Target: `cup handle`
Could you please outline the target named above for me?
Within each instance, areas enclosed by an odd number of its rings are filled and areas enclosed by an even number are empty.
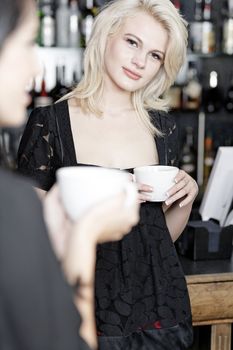
[[[125,208],[129,208],[130,207],[136,202],[138,193],[137,188],[135,184],[136,183],[131,182],[127,182],[124,189],[126,193],[126,199],[124,204]]]

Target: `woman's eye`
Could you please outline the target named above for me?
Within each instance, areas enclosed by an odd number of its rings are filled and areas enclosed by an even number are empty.
[[[152,52],[151,55],[153,59],[157,60],[162,61],[162,57],[158,54],[154,52]]]
[[[127,43],[129,43],[130,46],[138,47],[138,45],[136,41],[132,39],[128,38],[126,39]]]

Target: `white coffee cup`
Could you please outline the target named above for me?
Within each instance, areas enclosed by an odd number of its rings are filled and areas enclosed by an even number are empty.
[[[178,168],[173,166],[168,166],[157,165],[153,166],[148,166],[138,167],[134,169],[134,173],[135,181],[139,183],[148,185],[153,187],[154,191],[152,192],[141,192],[151,196],[151,201],[156,202],[162,202],[166,200],[168,196],[167,195],[168,190],[175,184],[174,180],[179,170]]]
[[[126,199],[125,206],[128,207],[136,202],[138,196],[136,184],[131,181],[128,173],[123,171],[98,167],[88,166],[75,166],[73,167],[68,167],[60,168],[56,173],[60,194],[65,210],[72,220],[76,220],[90,208],[94,205],[106,199],[119,193],[124,190],[126,193]]]

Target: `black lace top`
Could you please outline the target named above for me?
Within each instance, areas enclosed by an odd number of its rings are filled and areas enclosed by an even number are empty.
[[[96,274],[96,319],[99,338],[99,346],[101,350],[158,349],[186,349],[192,342],[191,314],[188,294],[185,279],[172,241],[166,223],[162,207],[160,203],[147,202],[141,205],[140,214],[140,222],[131,232],[120,241],[99,245],[97,251]],[[69,116],[67,100],[50,107],[39,108],[33,111],[30,117],[20,145],[18,163],[20,172],[36,180],[40,188],[48,191],[55,181],[55,172],[59,167],[80,165],[76,157]],[[156,112],[150,112],[152,122],[163,132],[164,136],[155,138],[156,145],[160,164],[176,165],[178,154],[178,142],[176,125],[169,115]]]

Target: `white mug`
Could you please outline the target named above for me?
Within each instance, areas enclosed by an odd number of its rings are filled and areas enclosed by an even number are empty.
[[[139,183],[148,185],[153,187],[154,191],[149,193],[145,192],[141,192],[151,196],[151,201],[156,202],[162,202],[166,200],[168,196],[167,195],[168,190],[175,184],[174,180],[179,170],[178,168],[173,166],[168,166],[157,165],[153,166],[148,166],[138,167],[134,169],[134,173],[135,181]]]
[[[73,167],[64,167],[59,169],[56,173],[60,195],[65,209],[70,218],[75,221],[90,208],[101,201],[117,194],[124,190],[126,193],[126,199],[125,206],[127,207],[135,203],[138,197],[136,184],[131,181],[128,173],[123,171],[91,166],[75,166]]]

